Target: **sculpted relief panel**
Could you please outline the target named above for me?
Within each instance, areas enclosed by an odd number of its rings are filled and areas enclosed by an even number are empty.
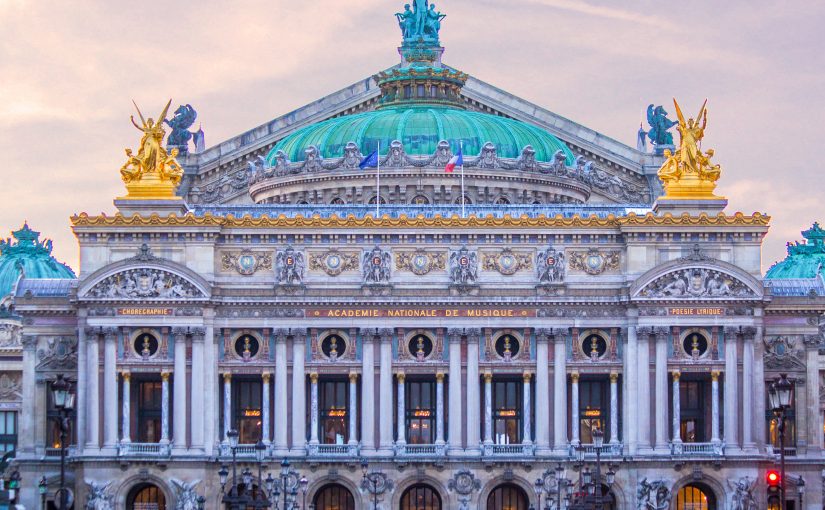
[[[138,268],[123,271],[110,276],[98,283],[87,293],[87,297],[102,298],[187,298],[203,297],[202,292],[190,282],[182,277],[162,269]]]
[[[21,330],[20,326],[13,324],[6,323],[4,324],[0,324],[0,348],[19,348],[22,346],[21,341]]]
[[[705,268],[689,268],[675,271],[658,278],[643,288],[638,294],[643,297],[656,298],[709,298],[732,297],[753,297],[757,295],[748,286],[736,278],[721,271]]]

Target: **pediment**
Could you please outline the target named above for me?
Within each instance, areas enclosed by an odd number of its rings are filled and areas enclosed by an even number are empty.
[[[762,285],[757,279],[734,265],[704,256],[692,256],[672,261],[652,269],[640,277],[630,291],[631,298],[647,300],[725,300],[736,299],[751,300],[761,298],[763,294]]]

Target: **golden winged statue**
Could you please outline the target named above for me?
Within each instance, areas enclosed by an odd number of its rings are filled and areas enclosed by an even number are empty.
[[[680,136],[679,148],[673,153],[668,148],[664,150],[665,161],[659,170],[658,175],[664,185],[665,193],[664,199],[722,199],[713,193],[721,173],[721,166],[711,162],[714,152],[711,148],[703,153],[701,146],[707,124],[707,99],[703,104],[696,118],[690,118],[686,119],[678,103],[674,97],[674,104],[678,119],[677,129]]]
[[[137,111],[141,124],[136,123],[134,116],[130,117],[132,124],[143,133],[137,154],[134,154],[132,149],[125,149],[127,160],[120,170],[121,176],[127,188],[128,193],[125,199],[158,199],[175,197],[175,190],[183,176],[183,170],[177,161],[178,149],[172,149],[168,151],[162,146],[166,134],[163,125],[171,103],[171,98],[162,111],[156,122],[153,118],[145,119],[137,104],[133,103]]]

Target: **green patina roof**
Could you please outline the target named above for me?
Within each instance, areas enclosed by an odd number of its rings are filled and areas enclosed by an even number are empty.
[[[825,278],[825,232],[817,222],[809,229],[801,233],[806,240],[804,243],[788,243],[787,247],[788,255],[784,260],[776,263],[767,271],[766,278],[771,279],[804,278],[813,278],[822,273]]]
[[[76,274],[67,266],[59,262],[51,255],[52,249],[52,243],[49,239],[41,242],[39,238],[40,233],[30,229],[25,223],[20,230],[12,232],[15,242],[10,239],[0,241],[0,298],[10,293],[22,270],[27,278],[74,279]]]
[[[565,153],[568,165],[573,165],[574,155],[564,143],[551,134],[535,126],[516,120],[483,113],[445,107],[416,107],[393,107],[334,118],[302,128],[283,139],[268,153],[267,160],[271,165],[275,165],[275,153],[280,150],[285,152],[290,161],[304,161],[305,149],[312,145],[317,146],[323,158],[338,158],[344,156],[344,148],[348,142],[354,142],[364,155],[373,152],[380,141],[382,156],[392,141],[397,140],[403,144],[406,153],[412,155],[430,155],[435,153],[439,141],[445,140],[449,142],[453,152],[457,151],[462,141],[464,156],[477,156],[486,142],[494,143],[499,158],[519,158],[524,147],[531,145],[539,162],[551,162],[555,152],[561,150]]]

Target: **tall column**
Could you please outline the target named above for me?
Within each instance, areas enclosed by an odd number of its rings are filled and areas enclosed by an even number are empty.
[[[631,403],[629,407],[637,409],[638,419],[638,448],[647,452],[651,450],[650,409],[651,396],[650,387],[650,351],[649,338],[651,333],[650,328],[646,328],[642,331],[637,331],[637,340],[638,344],[637,355],[638,360],[637,375],[637,392],[638,398]]]
[[[380,357],[380,373],[379,377],[380,385],[380,394],[379,398],[380,412],[381,419],[379,421],[379,449],[384,454],[391,454],[393,450],[392,444],[393,442],[392,400],[393,402],[392,373],[392,330],[381,330]]]
[[[711,410],[711,443],[720,443],[721,441],[719,434],[720,415],[719,414],[719,372],[715,370],[711,372],[711,374],[712,409]]]
[[[358,400],[357,395],[357,382],[358,374],[355,372],[349,372],[349,406],[348,413],[349,437],[348,444],[353,445],[357,445],[358,441],[357,434]],[[315,399],[317,408],[317,387]],[[317,440],[317,429],[316,431],[316,442]],[[317,428],[317,421],[316,423],[316,430]]]
[[[173,423],[174,429],[173,434],[174,448],[179,452],[186,449],[187,443],[186,431],[187,429],[187,399],[186,346],[186,330],[183,328],[175,328],[173,332],[175,344],[174,349],[174,380],[173,384],[174,398],[174,418]]]
[[[549,431],[549,401],[550,397],[549,384],[549,352],[548,345],[550,338],[548,330],[540,330],[536,332],[536,355],[537,359],[536,370],[536,421],[535,425],[536,443],[536,453],[540,455],[549,453],[549,446],[550,442]]]
[[[450,415],[448,439],[450,453],[455,454],[459,454],[463,453],[462,436],[462,423],[464,422],[462,414],[462,407],[463,403],[461,373],[461,338],[462,334],[461,330],[453,329],[448,331],[449,341],[449,401]]]
[[[262,442],[266,445],[270,445],[270,376],[270,372],[262,372],[262,421],[261,426],[262,430],[261,436]]]
[[[275,337],[275,397],[274,406],[276,410],[274,424],[274,453],[278,456],[284,456],[288,451],[287,433],[288,431],[288,413],[284,412],[287,408],[288,395],[287,380],[287,330],[277,330]]]
[[[805,386],[806,406],[797,405],[798,412],[804,412],[807,416],[806,430],[807,442],[807,455],[812,458],[822,458],[823,438],[823,427],[820,408],[819,361],[819,347],[821,339],[819,335],[807,335],[803,338],[806,351],[806,378],[808,382]]]
[[[88,396],[86,407],[87,425],[88,431],[86,449],[96,449],[100,447],[100,423],[99,362],[99,335],[96,333],[88,332],[87,337],[87,345],[86,370],[88,374],[87,387],[86,395]],[[27,377],[24,377],[24,384]]]
[[[764,366],[764,348],[763,337],[764,329],[761,325],[756,327],[756,335],[753,343],[754,347],[754,351],[753,380],[748,383],[752,385],[754,395],[762,396],[766,394]],[[753,406],[755,438],[756,447],[760,451],[764,451],[766,436],[766,419],[765,421],[766,403],[764,397],[754,399]],[[754,313],[761,318],[762,310],[757,308]]]
[[[130,383],[130,372],[124,371],[122,374],[122,414],[122,436],[121,443],[129,443],[131,440],[131,433],[130,429],[131,419],[131,405],[130,398],[131,394]]]
[[[224,393],[223,406],[223,430],[221,436],[223,442],[228,441],[227,433],[233,429],[232,410],[232,384],[231,382],[232,376],[231,372],[225,372],[223,376],[223,389]]]
[[[292,365],[292,411],[291,415],[292,423],[292,450],[301,453],[306,453],[306,380],[305,367],[306,345],[306,335],[304,331],[293,331],[293,337],[292,344],[293,348]],[[356,415],[351,410],[348,414],[350,424],[354,423]],[[350,400],[355,392],[351,387]],[[351,439],[354,434],[350,434]]]
[[[578,372],[573,372],[570,374],[571,384],[571,410],[572,434],[571,443],[575,446],[580,445],[580,416],[579,387],[579,378],[580,376]]]
[[[86,443],[87,431],[87,413],[86,406],[88,405],[87,398],[87,374],[85,368],[87,365],[87,335],[94,334],[93,329],[85,327],[85,310],[78,310],[78,321],[77,372],[76,395],[75,400],[76,408],[76,445],[77,453],[81,454]]]
[[[222,441],[220,404],[221,378],[217,368],[217,350],[214,324],[214,309],[208,307],[203,309],[204,326],[203,331],[203,352],[201,357],[203,369],[200,374],[203,391],[203,437],[202,443],[206,456],[213,456],[216,444]],[[193,348],[193,366],[197,366],[195,362],[198,350],[197,344],[199,339],[195,334]],[[193,405],[201,400],[197,397],[192,400]],[[195,418],[192,423],[196,423]]]
[[[739,331],[738,327],[730,328],[724,328],[725,340],[724,405],[724,438],[726,445],[726,451],[737,450],[739,444],[737,439],[738,425],[738,414],[737,410],[738,396],[738,389],[737,376],[738,372],[737,359],[737,343]]]
[[[374,412],[376,405],[374,394],[375,375],[374,372],[374,345],[375,335],[370,332],[364,332],[363,337],[362,362],[362,383],[361,387],[362,395],[361,418],[361,451],[368,454],[373,453],[375,449],[375,444],[374,431],[375,421]]]
[[[118,416],[119,416],[117,403],[118,399],[117,391],[118,385],[116,366],[117,357],[116,330],[110,329],[105,332],[104,349],[104,447],[113,453],[118,441]]]
[[[23,348],[21,402],[22,406],[19,423],[20,443],[20,453],[35,456],[35,427],[36,405],[35,391],[36,377],[36,356],[37,336],[23,335],[21,340]]]
[[[753,438],[754,398],[753,399],[754,392],[748,390],[751,386],[754,376],[754,337],[757,329],[753,327],[747,327],[742,329],[744,334],[743,355],[743,370],[742,377],[743,381],[742,404],[742,444],[744,449],[751,453],[756,453],[756,448]]]
[[[531,404],[531,374],[528,372],[523,372],[523,403],[522,407],[523,421],[523,435],[522,444],[532,444],[532,436],[531,417],[532,413]]]
[[[628,309],[628,317],[627,338],[624,365],[624,376],[627,380],[627,393],[625,397],[629,403],[639,402],[640,396],[638,389],[638,343],[636,322],[639,310],[633,309]],[[625,440],[628,453],[634,456],[637,452],[639,430],[638,409],[633,405],[628,404],[625,408],[627,414],[624,421],[625,429]]]
[[[436,410],[437,414],[436,427],[436,444],[442,445],[445,444],[444,429],[444,375],[441,371],[436,374]]]
[[[557,454],[565,454],[567,451],[567,384],[566,361],[566,336],[563,331],[559,330],[555,332],[554,341],[554,448]]]
[[[318,387],[318,374],[315,372],[310,372],[310,438],[309,444],[314,445],[319,444],[319,410]]]
[[[618,374],[615,372],[610,372],[610,443],[615,445],[619,443],[619,437],[618,423],[619,419],[618,410]],[[643,428],[647,428],[646,423]],[[641,395],[643,398],[645,395]]]
[[[481,329],[468,329],[467,334],[468,345],[467,351],[467,449],[469,454],[476,454],[480,453],[480,428],[481,424],[480,413],[480,401],[479,390],[480,386],[479,373],[479,344],[481,333]]]
[[[396,445],[405,445],[406,443],[405,437],[406,427],[405,376],[404,372],[399,372],[396,377],[397,377],[397,434]]]
[[[192,356],[190,373],[191,375],[191,430],[191,447],[201,450],[204,448],[204,429],[206,413],[206,406],[205,386],[204,384],[206,367],[204,361],[204,344],[205,330],[202,328],[194,328],[191,330],[192,340]]]
[[[161,438],[160,443],[167,444],[170,442],[169,437],[170,397],[169,392],[169,379],[170,373],[165,371],[161,373],[162,382],[161,405]]]
[[[668,357],[667,352],[668,332],[668,328],[662,327],[658,327],[655,331],[655,347],[656,351],[655,364],[655,425],[656,431],[655,452],[664,454],[669,453],[667,432],[668,390],[668,376],[667,367]]]
[[[492,415],[492,373],[488,372],[485,372],[484,377],[484,431],[484,444],[487,445],[493,444]]]
[[[673,396],[672,405],[673,409],[672,424],[672,443],[681,443],[680,428],[681,423],[680,418],[680,371],[672,371],[672,392]]]

